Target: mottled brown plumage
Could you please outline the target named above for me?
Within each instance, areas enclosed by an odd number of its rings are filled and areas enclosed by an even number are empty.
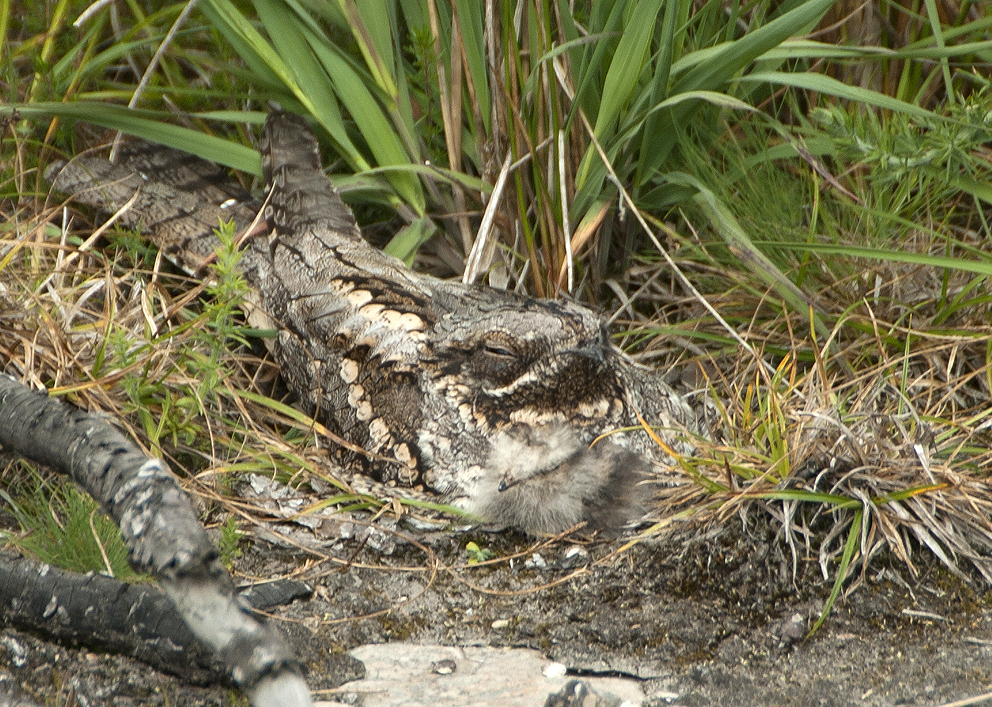
[[[247,229],[261,207],[262,225],[245,244],[241,264],[253,292],[251,305],[279,331],[273,349],[283,376],[303,407],[341,436],[390,462],[357,456],[346,460],[380,481],[425,489],[474,514],[533,532],[556,532],[584,520],[597,527],[614,528],[640,516],[649,495],[640,481],[651,479],[670,458],[641,430],[621,432],[588,447],[599,435],[621,428],[638,428],[638,412],[679,454],[692,451],[687,435],[697,431],[693,413],[683,400],[653,372],[636,365],[611,344],[601,318],[582,306],[441,280],[410,271],[401,262],[369,246],[322,171],[317,142],[300,117],[274,113],[267,122],[261,144],[267,192],[264,206],[198,158],[138,142],[124,152],[120,166],[91,158],[79,158],[50,173],[57,188],[83,201],[115,211],[138,192],[137,200],[122,220],[127,225],[141,224],[151,239],[186,269],[196,272],[218,244],[212,232],[219,218],[236,220],[239,231]]]

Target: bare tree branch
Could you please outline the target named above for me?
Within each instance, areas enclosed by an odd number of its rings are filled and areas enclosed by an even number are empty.
[[[311,705],[308,689],[300,676],[300,666],[273,628],[258,622],[236,595],[230,577],[221,564],[185,493],[162,461],[146,457],[135,444],[98,418],[26,389],[10,377],[0,376],[0,446],[72,478],[98,501],[120,526],[134,568],[154,575],[195,636],[216,651],[236,683],[257,707]]]

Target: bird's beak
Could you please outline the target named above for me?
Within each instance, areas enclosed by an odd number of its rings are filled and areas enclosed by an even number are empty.
[[[591,345],[577,348],[567,349],[566,352],[588,358],[598,363],[604,363],[604,354],[602,346],[597,344],[591,344]]]

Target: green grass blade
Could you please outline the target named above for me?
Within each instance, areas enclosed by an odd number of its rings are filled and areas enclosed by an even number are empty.
[[[851,525],[848,538],[831,592],[823,610],[814,625],[807,634],[807,638],[812,636],[821,626],[832,609],[841,590],[847,575],[847,571],[855,552],[859,545],[859,541],[863,531],[863,509],[859,508],[855,513]]]
[[[577,77],[576,86],[575,103],[582,108],[590,120],[596,119],[601,106],[602,76],[603,67],[606,62],[606,54],[612,43],[614,37],[620,36],[622,29],[621,24],[626,3],[622,2],[612,3],[594,3],[588,30],[590,35],[602,36],[603,40],[594,43],[573,54],[573,61],[577,67],[575,73]],[[604,17],[603,13],[608,11],[608,15]]]
[[[0,115],[9,115],[15,110],[23,117],[42,117],[55,116],[85,121],[108,128],[120,131],[197,155],[206,159],[244,172],[261,176],[261,161],[259,153],[253,149],[215,136],[205,134],[191,129],[162,122],[169,114],[161,112],[138,110],[101,103],[71,102],[67,103],[48,103],[20,104],[0,106]],[[244,114],[251,117],[253,122],[258,119],[258,114]]]
[[[594,134],[602,141],[607,132],[614,128],[620,111],[629,104],[637,86],[638,80],[645,64],[653,35],[657,16],[661,8],[662,0],[649,1],[636,3],[629,21],[625,27],[612,62],[610,64],[603,86],[599,111],[594,126]]]
[[[278,56],[267,55],[267,59],[280,67],[280,75],[295,96],[332,138],[340,154],[356,170],[367,170],[370,165],[350,138],[336,98],[333,84],[312,50],[305,36],[306,28],[286,2],[278,0],[254,0],[255,7],[272,42],[269,46]]]
[[[835,510],[839,509],[862,506],[861,501],[843,495],[809,491],[798,489],[782,489],[782,490],[754,493],[755,497],[771,500],[787,500],[828,506]]]
[[[736,40],[717,47],[703,50],[702,60],[694,59],[691,54],[680,59],[673,68],[673,74],[682,69],[688,69],[676,82],[672,94],[690,90],[706,89],[713,90],[738,74],[755,60],[816,23],[835,2],[831,0],[808,0],[792,10]]]
[[[437,230],[433,222],[428,217],[421,217],[403,228],[395,235],[383,250],[387,253],[402,260],[410,267],[418,248],[432,236]]]
[[[604,80],[593,132],[602,144],[609,144],[621,111],[629,105],[635,93],[647,59],[658,13],[661,8],[661,0],[636,3],[626,25]],[[594,163],[599,159],[596,151],[590,147],[587,151],[576,177],[576,188],[580,189],[585,182]]]
[[[695,186],[699,191],[694,201],[699,205],[710,220],[716,232],[720,234],[730,251],[747,271],[755,273],[779,294],[793,310],[802,315],[813,312],[813,321],[817,334],[824,339],[830,338],[831,329],[823,320],[823,315],[817,312],[815,304],[790,280],[781,271],[762,251],[757,248],[726,205],[719,200],[714,193],[693,177],[683,174],[670,174],[669,179],[677,183]]]
[[[816,92],[906,114],[924,120],[932,120],[941,118],[937,114],[902,100],[865,88],[850,85],[831,77],[816,73],[761,72],[741,77],[741,82],[765,82],[773,85],[788,86],[808,91]]]
[[[384,0],[338,0],[347,18],[349,26],[377,86],[384,92],[391,102],[395,102],[398,96],[396,77],[393,71],[395,64],[393,54],[392,31],[393,27],[392,16]]]
[[[661,106],[669,96],[669,87],[672,68],[675,58],[682,55],[686,38],[685,32],[676,33],[676,28],[685,25],[691,10],[691,2],[685,1],[676,2],[672,1],[666,3],[660,31],[660,45],[656,55],[650,98],[650,104]],[[664,123],[664,117],[649,109],[644,125],[635,177],[635,185],[644,181],[644,170],[652,168],[652,159],[648,156],[655,151],[654,142]]]
[[[933,47],[918,43],[897,49],[875,46],[865,46],[837,45],[802,39],[794,39],[766,52],[761,58],[782,61],[792,59],[851,59],[867,61],[886,61],[894,59],[936,59],[960,57],[992,50],[992,41],[971,42]]]
[[[935,0],[924,0],[927,17],[930,23],[934,42],[938,50],[943,50],[945,46],[941,25],[940,17]],[[951,77],[950,68],[947,57],[940,58],[941,69],[948,103],[953,105],[956,101]]]
[[[716,47],[699,50],[699,56],[693,58],[693,53],[679,59],[672,67],[673,76],[679,73],[670,95],[699,90],[718,90],[728,81],[740,75],[752,62],[792,37],[805,31],[819,20],[833,4],[833,0],[808,0],[792,10],[736,40]],[[658,137],[653,143],[653,148],[642,155],[638,174],[642,176],[636,187],[646,183],[669,155],[685,131],[679,126],[688,125],[699,104],[681,104],[662,113],[657,128]]]
[[[368,87],[367,81],[339,53],[325,38],[315,33],[308,26],[300,29],[329,77],[331,76],[334,89],[351,115],[355,117],[359,129],[379,165],[388,166],[411,164],[411,157],[399,139],[392,123],[383,112],[379,103]],[[398,171],[389,171],[387,178],[405,203],[409,204],[419,217],[425,212],[426,202],[418,180],[410,173]]]
[[[404,35],[399,26],[397,3],[380,0],[359,0],[357,4],[358,17],[351,22],[352,13],[342,19],[360,44],[368,68],[380,89],[384,107],[411,159],[420,160],[420,147],[417,136],[410,93],[409,79],[404,62],[401,42]]]
[[[983,201],[992,207],[992,187],[987,183],[979,181],[965,175],[952,177],[949,181],[958,189],[971,195],[977,200]]]
[[[980,274],[987,276],[992,275],[992,260],[986,255],[984,261],[966,260],[968,259],[911,252],[894,248],[879,248],[831,243],[803,243],[793,246],[798,250],[806,250],[827,255],[842,255],[852,259],[861,258],[870,259],[882,262],[900,262],[926,266],[934,268],[944,268]],[[790,244],[775,242],[775,247],[790,248]]]
[[[488,65],[486,57],[483,22],[484,16],[478,9],[478,4],[467,0],[456,0],[455,4],[469,78],[473,82],[475,99],[478,103],[478,112],[482,119],[487,136],[491,133],[491,102]]]
[[[271,89],[287,88],[291,79],[289,71],[273,48],[248,20],[236,8],[229,0],[207,0],[200,5],[200,9],[212,24],[224,37],[251,70],[255,80]]]

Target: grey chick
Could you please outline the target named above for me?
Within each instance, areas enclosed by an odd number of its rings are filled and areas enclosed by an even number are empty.
[[[533,534],[555,533],[585,521],[588,529],[614,533],[646,514],[651,488],[643,482],[652,477],[648,462],[642,457],[607,440],[602,440],[591,448],[580,439],[575,430],[565,425],[545,425],[504,431],[494,439],[491,453],[468,511],[493,522],[514,526]]]

